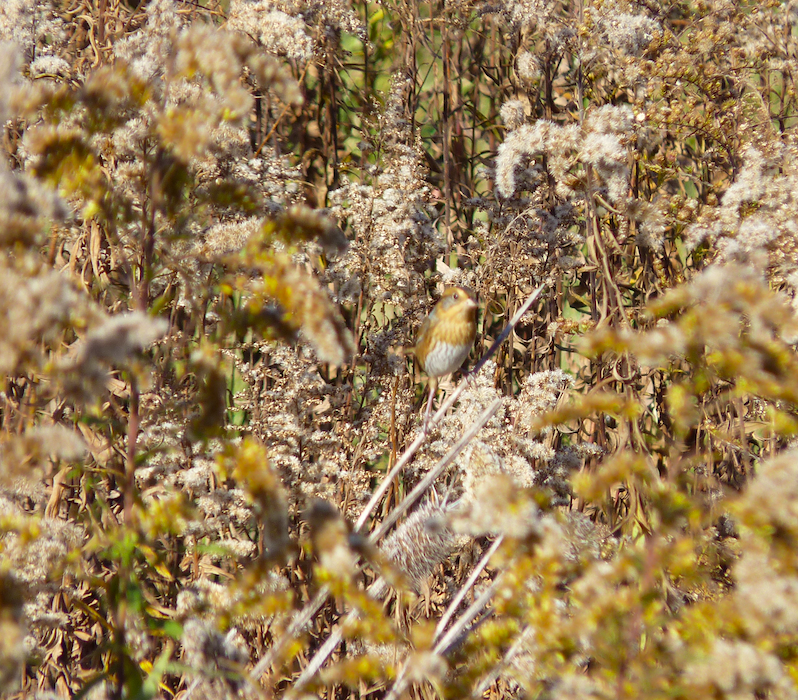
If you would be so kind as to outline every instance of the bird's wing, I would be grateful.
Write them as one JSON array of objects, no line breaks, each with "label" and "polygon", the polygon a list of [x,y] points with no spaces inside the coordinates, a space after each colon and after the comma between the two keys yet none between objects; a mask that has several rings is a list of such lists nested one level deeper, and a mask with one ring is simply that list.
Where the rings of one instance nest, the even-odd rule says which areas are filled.
[{"label": "bird's wing", "polygon": [[427,316],[422,323],[417,332],[416,336],[415,343],[412,349],[415,352],[419,342],[425,335],[429,330],[429,328],[432,322],[430,316]]}]

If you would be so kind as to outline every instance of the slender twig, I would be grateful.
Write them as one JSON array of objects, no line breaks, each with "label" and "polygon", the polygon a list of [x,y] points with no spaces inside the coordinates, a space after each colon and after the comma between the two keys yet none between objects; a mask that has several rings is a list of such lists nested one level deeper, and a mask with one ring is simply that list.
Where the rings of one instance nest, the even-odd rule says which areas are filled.
[{"label": "slender twig", "polygon": [[495,414],[501,406],[502,400],[497,398],[485,409],[444,458],[439,461],[404,499],[399,505],[395,507],[372,535],[370,539],[374,544],[390,529],[406,510],[410,508],[436,480],[444,470],[457,456]]},{"label": "slender twig", "polygon": [[[252,688],[257,696],[266,700],[267,694],[257,683],[254,677],[246,672],[242,672],[241,676]],[[185,694],[181,696],[181,700],[189,700],[203,681],[204,677],[201,674],[193,679],[186,690]],[[235,628],[231,628],[226,635],[226,642],[231,643],[237,633]]]},{"label": "slender twig", "polygon": [[286,693],[286,698],[293,698],[297,693],[301,692],[335,650],[343,637],[343,632],[347,622],[352,621],[358,617],[356,611],[350,611],[346,616],[342,622],[337,625],[323,645],[318,650],[298,678],[294,683],[290,691]]},{"label": "slender twig", "polygon": [[532,634],[533,628],[527,625],[515,640],[502,659],[500,663],[496,664],[479,684],[472,692],[471,697],[475,700],[481,699],[483,695],[496,680],[502,672],[518,654],[522,650],[523,646]]},{"label": "slender twig", "polygon": [[[370,537],[371,544],[375,544],[386,533],[405,511],[415,503],[482,428],[498,410],[501,405],[501,399],[495,399],[480,415],[447,454],[402,501]],[[342,623],[337,626],[323,645],[312,658],[292,687],[292,694],[300,692],[309,682],[333,652],[342,638],[344,627],[347,621],[357,616],[357,611],[351,611]],[[382,588],[377,581],[370,588],[372,593]]]},{"label": "slender twig", "polygon": [[486,567],[490,559],[503,542],[503,535],[499,535],[494,541],[490,548],[487,550],[455,597],[451,602],[443,616],[437,625],[434,637],[436,640],[440,638],[457,609],[460,604],[474,584],[481,573]]},{"label": "slender twig", "polygon": [[123,515],[126,526],[132,526],[133,507],[135,498],[135,480],[137,449],[137,443],[140,427],[138,379],[132,371],[129,384],[130,390],[130,400],[128,426],[128,441],[126,453],[126,460],[123,504]]},{"label": "slender twig", "polygon": [[457,621],[436,644],[433,650],[435,654],[442,655],[457,639],[464,631],[466,627],[482,610],[489,602],[501,584],[502,577],[499,577],[490,584],[480,595],[466,610]]},{"label": "slender twig", "polygon": [[[381,484],[374,493],[356,522],[355,527],[358,531],[362,529],[371,514],[393,481],[408,463],[427,438],[429,433],[422,430],[384,478]],[[436,425],[457,399],[465,387],[465,380],[457,387],[461,391],[456,390],[452,393],[434,416],[430,419],[430,426]]]},{"label": "slender twig", "polygon": [[[521,307],[517,311],[506,326],[487,351],[470,372],[469,376],[477,374],[489,359],[497,351],[499,347],[510,334],[521,318],[538,298],[545,288],[545,285],[539,285],[530,295]],[[438,417],[437,413],[433,419],[433,423]]]},{"label": "slender twig", "polygon": [[[488,603],[500,585],[500,579],[495,579],[467,609],[453,626],[438,642],[433,649],[433,654],[440,656],[453,644],[471,622],[483,609]],[[398,700],[405,692],[414,678],[409,672],[409,664],[405,664],[389,693],[385,696],[385,700]]]},{"label": "slender twig", "polygon": [[270,668],[287,646],[297,638],[326,601],[330,592],[328,586],[323,586],[312,600],[294,618],[280,638],[276,640],[270,649],[261,659],[252,671],[252,677],[257,680]]},{"label": "slender twig", "polygon": [[202,677],[195,677],[191,682],[184,695],[182,696],[184,700],[189,700],[193,694],[199,686],[202,681]]},{"label": "slender twig", "polygon": [[[268,133],[264,136],[253,155],[259,157],[265,145],[272,136],[288,110],[291,107],[291,103],[286,103]],[[308,60],[297,82],[301,85],[304,81],[306,75],[311,62]]]}]

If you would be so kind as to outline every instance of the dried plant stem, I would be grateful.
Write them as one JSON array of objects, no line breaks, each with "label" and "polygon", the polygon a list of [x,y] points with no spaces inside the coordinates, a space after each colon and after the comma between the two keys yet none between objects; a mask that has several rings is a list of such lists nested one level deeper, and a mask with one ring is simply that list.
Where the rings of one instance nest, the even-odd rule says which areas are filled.
[{"label": "dried plant stem", "polygon": [[184,695],[183,696],[183,700],[190,700],[193,694],[202,682],[202,678],[196,677],[191,682]]},{"label": "dried plant stem", "polygon": [[295,641],[326,601],[330,592],[329,587],[324,586],[317,593],[311,601],[296,615],[280,638],[276,640],[269,650],[254,667],[251,676],[257,681],[274,663],[288,646]]},{"label": "dried plant stem", "polygon": [[488,603],[498,589],[502,579],[495,579],[482,593],[466,610],[457,621],[441,639],[435,646],[433,650],[436,654],[444,654],[448,648],[452,645],[463,632],[468,624],[473,620]]},{"label": "dried plant stem", "polygon": [[[369,537],[372,544],[376,543],[395,522],[434,481],[441,472],[459,453],[499,408],[501,402],[497,398],[480,416],[449,453],[396,508],[385,522]],[[314,598],[294,619],[281,637],[255,667],[252,673],[253,678],[258,679],[272,666],[282,652],[310,622],[329,596],[329,590],[326,586],[319,590]],[[341,639],[339,626],[311,662],[295,685],[294,690],[298,692],[315,672],[307,673],[316,660],[320,659],[319,668]],[[409,460],[407,451],[396,465],[405,465]],[[420,443],[424,437],[423,433],[416,441]],[[330,651],[326,652],[327,645],[332,645]],[[324,650],[326,656],[321,655]]]},{"label": "dried plant stem", "polygon": [[127,525],[131,525],[134,499],[137,444],[140,425],[139,408],[139,395],[137,379],[133,374],[130,381],[130,404],[128,426],[128,441],[126,455],[126,463],[124,493],[124,520]]},{"label": "dried plant stem", "polygon": [[451,58],[451,48],[447,22],[444,17],[442,24],[441,34],[443,73],[442,91],[443,109],[442,119],[443,123],[443,164],[445,211],[444,223],[446,234],[446,254],[448,255],[454,242],[451,227],[452,222],[451,213],[453,195],[452,186],[452,156],[451,147],[452,135]]},{"label": "dried plant stem", "polygon": [[454,615],[458,607],[476,581],[478,577],[486,567],[489,561],[501,545],[504,539],[503,535],[499,535],[494,541],[489,549],[487,550],[455,597],[451,602],[438,624],[436,628],[435,639],[440,638],[449,622]]},{"label": "dried plant stem", "polygon": [[[500,584],[501,578],[492,582],[490,586],[473,602],[448,632],[438,641],[433,650],[433,654],[442,655],[457,639],[465,630],[467,626],[482,610],[494,595]],[[389,693],[385,696],[385,700],[397,700],[402,696],[413,681],[413,677],[409,672],[409,664],[405,664]]]},{"label": "dried plant stem", "polygon": [[322,645],[294,683],[290,691],[286,693],[286,698],[289,699],[294,697],[303,690],[320,669],[324,663],[334,651],[343,638],[343,630],[345,625],[350,621],[357,618],[357,611],[350,611],[341,623],[337,625],[323,645]]},{"label": "dried plant stem", "polygon": [[533,630],[530,626],[525,626],[511,646],[504,655],[500,663],[495,665],[471,694],[471,698],[475,699],[482,698],[483,695],[496,680],[501,673],[518,654],[521,650],[524,643],[528,640],[531,635]]},{"label": "dried plant stem", "polygon": [[[445,469],[495,414],[501,406],[501,400],[496,398],[480,415],[447,454],[397,506],[370,536],[370,542],[375,545],[388,531],[407,509],[411,507],[435,481]],[[316,653],[294,684],[292,692],[297,693],[305,687],[333,652],[342,638],[343,630],[347,620],[337,626],[325,643]],[[377,591],[383,590],[382,582],[380,578],[370,587],[370,594],[375,596]],[[357,611],[350,611],[346,619],[357,615]]]},{"label": "dried plant stem", "polygon": [[[529,296],[521,307],[516,312],[502,332],[475,366],[469,374],[474,375],[478,373],[490,357],[495,354],[499,347],[506,339],[523,316],[537,299],[546,287],[545,283],[536,288]],[[438,422],[440,411],[433,417],[433,423]],[[453,393],[459,395],[458,391],[462,393],[461,384]]]},{"label": "dried plant stem", "polygon": [[464,612],[457,621],[436,644],[433,651],[437,654],[443,654],[456,640],[463,632],[468,624],[471,622],[488,603],[501,584],[502,578],[500,577],[493,581],[471,605]]},{"label": "dried plant stem", "polygon": [[[411,459],[427,438],[428,433],[421,430],[413,442],[397,461],[391,470],[387,474],[378,488],[374,493],[355,523],[355,530],[362,530],[369,517],[394,480]],[[437,424],[445,413],[454,403],[464,387],[466,382],[462,382],[439,410],[430,420],[430,426]]]},{"label": "dried plant stem", "polygon": [[485,409],[444,458],[430,471],[389,515],[372,534],[369,540],[375,543],[385,535],[406,510],[410,508],[437,479],[444,470],[476,435],[501,406],[501,399],[496,399]]},{"label": "dried plant stem", "polygon": [[[272,126],[268,132],[263,138],[255,151],[253,155],[257,157],[260,155],[264,147],[272,136],[291,106],[289,103],[286,103]],[[300,82],[304,81],[304,80],[311,62],[308,62],[304,68],[300,77]]]}]

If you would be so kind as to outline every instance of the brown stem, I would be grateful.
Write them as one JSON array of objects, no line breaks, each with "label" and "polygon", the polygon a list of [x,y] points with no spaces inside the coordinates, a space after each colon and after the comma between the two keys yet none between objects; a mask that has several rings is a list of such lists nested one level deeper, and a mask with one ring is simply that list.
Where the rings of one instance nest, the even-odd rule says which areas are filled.
[{"label": "brown stem", "polygon": [[442,97],[443,101],[443,164],[445,209],[444,225],[446,237],[446,256],[450,252],[453,242],[451,226],[452,178],[452,156],[451,151],[452,129],[452,117],[450,88],[451,74],[451,49],[447,22],[442,8],[441,12],[442,20],[441,38],[442,43],[443,77]]},{"label": "brown stem", "polygon": [[105,18],[107,6],[107,0],[100,0],[98,13],[97,36],[99,46],[102,47],[105,42]]},{"label": "brown stem", "polygon": [[327,129],[329,144],[328,153],[331,157],[332,173],[332,179],[325,183],[328,188],[335,188],[338,182],[339,176],[338,147],[338,134],[336,81],[335,62],[335,52],[338,45],[331,42],[327,49],[327,62],[325,74],[326,85],[328,92]]},{"label": "brown stem", "polygon": [[139,394],[136,377],[131,375],[130,386],[130,405],[128,425],[128,440],[126,458],[126,465],[124,497],[124,519],[126,526],[130,526],[132,522],[132,513],[134,497],[136,458],[136,445],[140,426],[139,405]]},{"label": "brown stem", "polygon": [[146,312],[149,306],[150,296],[150,278],[155,245],[156,215],[161,202],[161,186],[162,180],[161,169],[163,165],[163,155],[160,150],[156,155],[150,183],[149,210],[145,207],[142,213],[143,219],[144,232],[141,243],[141,254],[139,291],[135,302],[138,310]]}]

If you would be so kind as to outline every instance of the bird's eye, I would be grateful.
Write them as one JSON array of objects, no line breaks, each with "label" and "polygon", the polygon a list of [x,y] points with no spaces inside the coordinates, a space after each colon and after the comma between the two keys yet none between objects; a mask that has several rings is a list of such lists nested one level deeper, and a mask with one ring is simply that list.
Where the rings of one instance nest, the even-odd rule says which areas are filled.
[{"label": "bird's eye", "polygon": [[461,297],[460,296],[459,292],[456,292],[452,295],[455,300],[457,300]]}]

